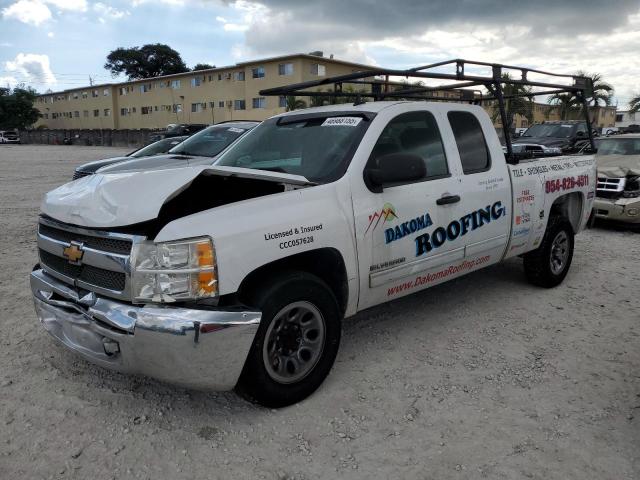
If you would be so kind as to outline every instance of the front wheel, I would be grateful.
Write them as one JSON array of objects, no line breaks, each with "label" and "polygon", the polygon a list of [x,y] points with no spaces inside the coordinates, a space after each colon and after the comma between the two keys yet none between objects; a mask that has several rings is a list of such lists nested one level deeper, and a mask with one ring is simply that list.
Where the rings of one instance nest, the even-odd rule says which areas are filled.
[{"label": "front wheel", "polygon": [[249,303],[261,309],[262,319],[237,387],[238,392],[250,400],[268,407],[277,408],[295,403],[307,397],[318,388],[330,371],[338,351],[341,333],[341,312],[333,292],[322,280],[310,274],[299,272],[284,273],[272,280],[260,291],[250,296]]},{"label": "front wheel", "polygon": [[527,278],[532,284],[548,288],[555,287],[563,281],[567,274],[572,261],[574,246],[574,236],[573,229],[569,221],[562,216],[551,217],[540,246],[533,251],[524,255],[524,267]]}]

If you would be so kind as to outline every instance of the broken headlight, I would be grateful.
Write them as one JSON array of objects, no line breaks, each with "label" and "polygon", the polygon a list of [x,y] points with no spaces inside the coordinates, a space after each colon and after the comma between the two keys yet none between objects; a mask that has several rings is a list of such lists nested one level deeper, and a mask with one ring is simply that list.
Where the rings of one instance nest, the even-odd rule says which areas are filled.
[{"label": "broken headlight", "polygon": [[214,246],[210,238],[198,238],[194,239],[156,243],[152,242],[142,242],[135,245],[132,254],[132,300],[137,303],[154,302],[172,302],[214,297],[218,294],[217,269]]}]

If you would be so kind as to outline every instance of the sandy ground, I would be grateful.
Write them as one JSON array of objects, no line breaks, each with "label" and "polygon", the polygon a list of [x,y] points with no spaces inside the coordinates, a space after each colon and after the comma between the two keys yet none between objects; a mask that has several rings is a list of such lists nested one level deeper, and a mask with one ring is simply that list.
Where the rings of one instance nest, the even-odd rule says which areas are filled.
[{"label": "sandy ground", "polygon": [[73,167],[84,161],[119,154],[122,150],[97,147],[1,146],[0,151],[0,239],[0,479],[74,478],[219,479],[407,478],[430,479],[640,479],[640,313],[638,299],[640,284],[640,234],[599,227],[578,236],[573,266],[564,284],[553,290],[538,289],[525,283],[520,261],[516,259],[363,313],[345,322],[343,341],[336,365],[326,382],[312,397],[295,406],[275,411],[248,404],[233,393],[211,394],[178,389],[143,378],[125,376],[94,367],[59,347],[39,325],[32,308],[27,276],[36,259],[34,233],[41,195],[70,177]]}]

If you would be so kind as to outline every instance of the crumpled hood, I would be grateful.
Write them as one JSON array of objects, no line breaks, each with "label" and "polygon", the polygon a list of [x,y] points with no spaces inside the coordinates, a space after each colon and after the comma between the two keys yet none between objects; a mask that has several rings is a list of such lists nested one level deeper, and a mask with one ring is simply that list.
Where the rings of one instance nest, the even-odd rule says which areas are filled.
[{"label": "crumpled hood", "polygon": [[214,167],[205,165],[199,166],[106,174],[98,173],[65,184],[46,194],[41,205],[42,213],[59,221],[75,225],[101,229],[129,226],[157,218],[163,205],[169,200],[188,188],[193,181],[202,174],[223,177],[236,177],[296,186],[307,186],[311,184],[305,177],[277,172],[261,171],[235,167]]},{"label": "crumpled hood", "polygon": [[61,186],[47,193],[42,201],[41,208],[42,213],[62,222],[96,228],[119,227],[138,223],[155,218],[165,201],[183,189],[207,167],[195,167],[143,172],[129,172],[109,175],[97,174],[81,178]]},{"label": "crumpled hood", "polygon": [[614,154],[610,155],[597,155],[597,167],[598,173],[606,177],[615,178],[620,178],[622,177],[640,175],[640,155],[625,155]]}]

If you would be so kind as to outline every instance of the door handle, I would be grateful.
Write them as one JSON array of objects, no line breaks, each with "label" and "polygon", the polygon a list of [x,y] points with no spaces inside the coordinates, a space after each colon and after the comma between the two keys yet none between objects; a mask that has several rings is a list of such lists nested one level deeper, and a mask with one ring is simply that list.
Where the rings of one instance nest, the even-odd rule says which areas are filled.
[{"label": "door handle", "polygon": [[460,201],[461,199],[459,195],[446,195],[436,200],[436,204],[439,205],[444,205],[456,203]]}]

